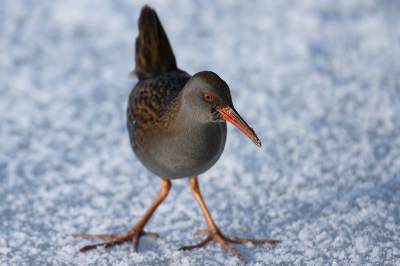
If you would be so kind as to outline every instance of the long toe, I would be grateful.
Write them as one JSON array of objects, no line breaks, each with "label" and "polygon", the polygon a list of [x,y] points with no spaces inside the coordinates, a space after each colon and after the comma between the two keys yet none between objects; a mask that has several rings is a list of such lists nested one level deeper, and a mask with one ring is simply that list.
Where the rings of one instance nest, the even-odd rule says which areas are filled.
[{"label": "long toe", "polygon": [[125,237],[128,237],[129,235],[128,233],[124,233],[124,234],[105,235],[99,235],[81,234],[72,234],[72,236],[77,237],[81,237],[86,239],[95,240],[99,240],[110,241],[119,240]]},{"label": "long toe", "polygon": [[226,242],[230,242],[240,244],[247,243],[249,242],[255,244],[264,244],[266,243],[273,244],[281,241],[276,240],[260,240],[241,238],[232,237],[232,236],[223,235],[218,229],[214,231],[208,229],[204,230],[197,230],[194,235],[206,234],[208,235],[203,241],[198,244],[194,245],[181,247],[179,250],[190,250],[196,248],[200,248],[206,245],[208,242],[213,241],[218,243],[226,250],[232,253],[238,258],[245,263],[247,263],[246,261],[233,247],[229,246]]},{"label": "long toe", "polygon": [[156,233],[152,232],[145,232],[143,231],[141,235],[153,237],[157,239],[161,237]]},{"label": "long toe", "polygon": [[95,240],[103,240],[108,242],[97,244],[92,245],[88,245],[80,249],[75,255],[79,253],[87,251],[92,249],[96,249],[97,247],[101,246],[106,248],[122,244],[125,242],[133,242],[133,252],[137,253],[138,250],[139,240],[141,236],[149,236],[159,238],[159,236],[157,233],[140,231],[138,232],[130,231],[129,233],[110,235],[99,235],[77,234],[73,234],[74,237],[82,237],[86,239]]},{"label": "long toe", "polygon": [[247,243],[260,244],[266,244],[264,243],[272,244],[282,242],[278,240],[262,240],[254,239],[238,238],[230,236],[224,235],[221,234],[223,239],[226,241],[239,244]]},{"label": "long toe", "polygon": [[202,247],[212,240],[212,238],[213,237],[209,236],[208,237],[198,244],[197,245],[185,246],[182,247],[177,250],[190,250],[196,248],[200,248]]},{"label": "long toe", "polygon": [[121,240],[117,240],[104,243],[97,244],[84,246],[84,247],[79,250],[75,255],[79,254],[77,253],[85,252],[92,249],[96,249],[96,248],[101,246],[106,248],[122,244],[123,243],[127,241],[121,239]]}]

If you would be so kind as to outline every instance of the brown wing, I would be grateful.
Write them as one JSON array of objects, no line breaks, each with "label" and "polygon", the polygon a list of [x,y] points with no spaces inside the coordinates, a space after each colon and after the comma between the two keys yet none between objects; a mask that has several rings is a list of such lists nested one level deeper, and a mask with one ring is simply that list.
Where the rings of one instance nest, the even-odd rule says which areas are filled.
[{"label": "brown wing", "polygon": [[136,40],[136,51],[135,56],[136,66],[134,72],[139,79],[139,83],[134,88],[129,98],[129,102],[127,112],[127,125],[130,136],[131,144],[134,150],[147,140],[151,139],[151,135],[157,130],[164,130],[171,121],[175,118],[173,110],[177,108],[177,104],[176,100],[180,92],[191,76],[177,68],[176,61],[167,37],[155,11],[148,6],[143,6],[139,20],[139,35]]},{"label": "brown wing", "polygon": [[136,150],[137,146],[145,143],[145,135],[149,136],[156,131],[164,131],[174,119],[177,113],[176,111],[178,107],[177,99],[180,92],[190,78],[190,75],[178,72],[176,73],[169,73],[161,75],[156,78],[148,79],[143,80],[136,85],[130,95],[127,111],[127,127],[130,134],[131,145],[134,150]]}]

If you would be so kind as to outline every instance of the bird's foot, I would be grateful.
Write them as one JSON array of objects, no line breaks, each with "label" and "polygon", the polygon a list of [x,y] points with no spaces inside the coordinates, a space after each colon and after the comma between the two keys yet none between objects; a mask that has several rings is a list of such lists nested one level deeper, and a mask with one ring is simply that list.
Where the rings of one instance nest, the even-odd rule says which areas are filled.
[{"label": "bird's foot", "polygon": [[238,238],[225,235],[221,233],[218,229],[214,230],[207,229],[205,230],[197,230],[194,235],[206,234],[208,235],[203,241],[196,245],[182,247],[178,250],[190,250],[195,248],[199,248],[205,246],[208,242],[213,241],[219,243],[223,248],[232,253],[241,260],[245,263],[247,263],[245,259],[233,248],[225,242],[230,242],[240,244],[247,243],[249,242],[255,244],[264,244],[266,243],[273,244],[281,241],[276,240],[260,240],[250,239]]},{"label": "bird's foot", "polygon": [[96,248],[100,246],[104,246],[106,248],[114,246],[119,245],[125,242],[133,242],[133,250],[136,254],[139,243],[140,236],[151,236],[159,239],[159,234],[150,232],[145,232],[142,230],[132,230],[127,233],[112,235],[99,235],[77,234],[73,234],[74,237],[81,237],[92,240],[103,240],[108,242],[97,244],[92,245],[88,245],[80,249],[76,254],[90,250]]}]

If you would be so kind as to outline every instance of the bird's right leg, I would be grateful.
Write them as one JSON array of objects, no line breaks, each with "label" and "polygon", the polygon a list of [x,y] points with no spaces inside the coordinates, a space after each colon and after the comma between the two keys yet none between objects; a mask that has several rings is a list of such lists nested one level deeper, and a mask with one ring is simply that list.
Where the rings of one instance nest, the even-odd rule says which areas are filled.
[{"label": "bird's right leg", "polygon": [[139,242],[139,238],[144,235],[151,236],[157,238],[160,236],[156,233],[147,232],[143,231],[144,227],[156,209],[167,196],[171,186],[171,182],[165,179],[161,179],[161,187],[158,195],[153,203],[147,211],[137,223],[133,226],[129,232],[121,234],[111,235],[99,235],[77,234],[73,234],[74,237],[82,237],[87,239],[96,240],[103,240],[108,242],[86,246],[80,249],[77,253],[97,248],[99,246],[110,247],[124,243],[129,241],[133,242],[133,251],[137,252]]}]

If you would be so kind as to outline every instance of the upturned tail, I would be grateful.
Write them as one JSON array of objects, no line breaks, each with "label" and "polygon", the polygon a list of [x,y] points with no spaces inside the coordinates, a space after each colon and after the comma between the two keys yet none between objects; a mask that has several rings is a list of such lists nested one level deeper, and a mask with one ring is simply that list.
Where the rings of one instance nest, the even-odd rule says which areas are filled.
[{"label": "upturned tail", "polygon": [[180,71],[177,67],[175,57],[167,37],[155,11],[149,6],[145,5],[142,9],[138,23],[139,27],[139,35],[136,39],[136,47],[135,58],[136,66],[132,74],[136,75],[140,79],[154,77],[167,72]]}]

